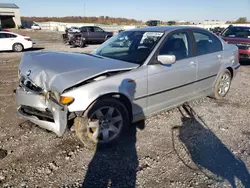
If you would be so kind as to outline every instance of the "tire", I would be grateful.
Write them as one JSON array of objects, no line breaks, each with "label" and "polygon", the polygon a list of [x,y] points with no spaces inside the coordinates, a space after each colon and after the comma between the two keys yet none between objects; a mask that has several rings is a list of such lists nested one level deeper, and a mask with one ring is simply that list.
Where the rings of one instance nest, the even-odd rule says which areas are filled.
[{"label": "tire", "polygon": [[86,41],[85,40],[81,40],[80,47],[81,48],[85,47],[86,45]]},{"label": "tire", "polygon": [[[221,73],[218,77],[218,78],[215,83],[215,85],[213,89],[213,93],[211,97],[218,100],[223,98],[227,95],[229,91],[231,86],[232,76],[229,70],[226,69],[226,70]],[[224,87],[224,91],[223,89]]]},{"label": "tire", "polygon": [[109,98],[111,99],[102,99],[97,101],[86,111],[84,115],[75,119],[74,125],[76,134],[83,144],[91,149],[96,148],[97,144],[100,146],[104,146],[116,143],[117,140],[121,137],[122,133],[124,133],[130,122],[129,119],[129,115],[127,110],[125,106],[119,101],[115,99]]},{"label": "tire", "polygon": [[22,52],[24,49],[23,45],[20,43],[15,43],[12,48],[13,48],[13,51],[16,52]]}]

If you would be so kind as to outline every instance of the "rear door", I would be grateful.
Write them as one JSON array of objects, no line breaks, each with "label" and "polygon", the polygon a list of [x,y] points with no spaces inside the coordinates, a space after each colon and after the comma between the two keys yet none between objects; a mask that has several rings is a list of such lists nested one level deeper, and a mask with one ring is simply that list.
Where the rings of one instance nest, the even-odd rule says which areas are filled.
[{"label": "rear door", "polygon": [[88,30],[88,40],[91,41],[96,41],[97,39],[97,37],[95,31],[94,32],[94,27],[93,28],[92,26],[87,28]]},{"label": "rear door", "polygon": [[15,41],[16,36],[8,33],[0,33],[0,50],[12,50],[13,45]]},{"label": "rear door", "polygon": [[197,86],[197,90],[200,91],[211,91],[212,86],[221,67],[221,66],[223,59],[223,47],[221,42],[216,36],[209,32],[204,30],[202,30],[196,29],[198,30],[193,30],[193,34],[195,46],[195,51],[197,56],[198,64]]},{"label": "rear door", "polygon": [[94,28],[97,38],[98,41],[101,42],[105,41],[105,39],[106,35],[104,30],[98,27],[94,27]]}]

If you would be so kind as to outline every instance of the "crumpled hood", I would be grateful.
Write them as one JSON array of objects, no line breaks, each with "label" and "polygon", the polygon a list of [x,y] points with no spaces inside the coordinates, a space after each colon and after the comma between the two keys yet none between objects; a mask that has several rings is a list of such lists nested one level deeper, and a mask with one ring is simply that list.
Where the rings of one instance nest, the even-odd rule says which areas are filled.
[{"label": "crumpled hood", "polygon": [[48,91],[53,91],[61,93],[66,89],[84,81],[88,79],[103,73],[111,71],[127,70],[132,69],[139,66],[136,64],[100,57],[95,56],[88,54],[67,53],[53,52],[30,52],[24,54],[21,60],[19,68],[20,72],[25,76],[27,76],[38,86]]}]

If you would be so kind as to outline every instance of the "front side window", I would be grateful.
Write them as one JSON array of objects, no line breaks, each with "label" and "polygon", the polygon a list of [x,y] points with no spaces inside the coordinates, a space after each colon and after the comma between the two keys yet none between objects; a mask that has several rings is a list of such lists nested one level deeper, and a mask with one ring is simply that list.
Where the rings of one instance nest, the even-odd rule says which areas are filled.
[{"label": "front side window", "polygon": [[230,27],[226,29],[222,34],[223,37],[238,38],[250,38],[250,27]]},{"label": "front side window", "polygon": [[0,38],[4,39],[2,38],[9,38],[6,36],[8,35],[4,33],[0,33]]},{"label": "front side window", "polygon": [[216,37],[213,35],[209,33],[202,32],[196,31],[193,32],[193,33],[196,44],[197,55],[201,55],[208,54],[216,52],[222,51],[222,44],[220,40]]},{"label": "front side window", "polygon": [[0,33],[0,38],[16,38],[18,36],[8,33]]},{"label": "front side window", "polygon": [[87,32],[87,30],[88,32],[87,27],[83,27],[79,30],[81,30],[81,32]]},{"label": "front side window", "polygon": [[155,32],[135,31],[125,31],[113,37],[98,48],[93,54],[114,59],[130,62],[142,65],[152,51],[163,35],[165,33],[159,32]]},{"label": "front side window", "polygon": [[186,58],[191,57],[191,44],[189,34],[186,32],[179,32],[181,33],[170,34],[170,36],[168,36],[166,41],[164,43],[160,50],[159,55],[175,55],[177,60],[185,59]]}]

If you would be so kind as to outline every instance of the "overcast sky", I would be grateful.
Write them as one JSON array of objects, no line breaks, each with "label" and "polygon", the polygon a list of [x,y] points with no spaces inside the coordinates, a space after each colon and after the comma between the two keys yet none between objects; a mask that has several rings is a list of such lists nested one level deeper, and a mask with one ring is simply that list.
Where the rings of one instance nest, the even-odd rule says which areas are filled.
[{"label": "overcast sky", "polygon": [[[107,16],[118,17],[133,18],[145,21],[151,19],[158,19],[163,21],[168,20],[199,20],[210,19],[229,20],[236,19],[239,17],[247,17],[250,21],[250,0],[174,0],[105,0],[35,0],[0,0],[1,3],[15,3],[20,7],[22,16],[83,16],[84,14],[87,16]],[[84,3],[86,8],[84,12]]]}]

